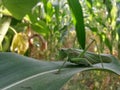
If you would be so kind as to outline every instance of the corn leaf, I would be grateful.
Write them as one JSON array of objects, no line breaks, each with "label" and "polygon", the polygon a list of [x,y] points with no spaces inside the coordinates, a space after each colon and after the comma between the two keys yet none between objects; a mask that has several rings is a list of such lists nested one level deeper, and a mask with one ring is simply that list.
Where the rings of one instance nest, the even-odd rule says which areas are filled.
[{"label": "corn leaf", "polygon": [[13,53],[3,52],[1,52],[0,55],[0,90],[22,90],[26,89],[35,90],[60,90],[61,87],[75,74],[79,72],[81,72],[87,70],[95,70],[93,69],[100,70],[105,70],[116,73],[116,74],[120,75],[120,61],[117,60],[114,56],[110,55],[108,55],[104,54],[105,59],[107,58],[112,61],[109,63],[103,63],[104,67],[105,68],[101,67],[101,63],[97,64],[96,64],[92,67],[81,67],[75,64],[67,62],[64,67],[62,69],[60,73],[56,74],[56,73],[58,69],[63,63],[62,61],[60,62],[55,62],[51,61],[53,62],[43,61],[39,61],[32,58],[30,58]]},{"label": "corn leaf", "polygon": [[82,48],[83,50],[85,47],[85,35],[86,37],[85,30],[84,21],[82,8],[80,2],[79,4],[79,0],[67,0],[72,12],[73,12],[73,14],[76,20],[75,26],[76,30],[77,37],[78,41]]}]

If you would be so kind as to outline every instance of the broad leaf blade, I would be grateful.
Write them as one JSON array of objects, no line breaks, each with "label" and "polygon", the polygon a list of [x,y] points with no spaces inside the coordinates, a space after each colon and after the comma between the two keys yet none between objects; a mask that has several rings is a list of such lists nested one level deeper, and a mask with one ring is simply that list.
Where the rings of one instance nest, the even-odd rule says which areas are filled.
[{"label": "broad leaf blade", "polygon": [[81,5],[79,2],[79,0],[67,0],[70,7],[72,11],[74,16],[75,16],[76,21],[75,25],[77,37],[78,41],[82,48],[83,50],[85,47],[85,36],[86,36],[84,22],[83,13]]},{"label": "broad leaf blade", "polygon": [[66,63],[66,64],[63,68],[60,74],[56,74],[57,69],[61,66],[63,62],[50,62],[40,61],[30,58],[22,56],[12,53],[0,53],[0,82],[1,80],[0,86],[1,90],[22,90],[30,88],[28,89],[32,90],[59,90],[73,75],[79,72],[92,69],[99,69],[111,71],[115,73],[120,75],[120,62],[114,57],[110,55],[101,55],[111,60],[113,62],[109,63],[102,63],[104,64],[104,68],[101,67],[101,63],[99,64],[94,65],[94,67],[81,67],[77,65],[70,63]]},{"label": "broad leaf blade", "polygon": [[34,8],[32,7],[36,5],[35,4],[39,1],[37,0],[2,0],[4,6],[12,13],[13,17],[17,18],[18,19],[22,19],[26,14],[30,13],[32,8]]},{"label": "broad leaf blade", "polygon": [[24,78],[26,78],[35,74],[42,72],[48,71],[55,68],[55,69],[58,68],[58,65],[57,65],[53,63],[47,62],[37,61],[34,59],[21,56],[17,55],[18,54],[8,53],[0,53],[0,81],[2,81],[2,83],[0,83],[0,88],[1,88],[15,82],[20,80]]}]

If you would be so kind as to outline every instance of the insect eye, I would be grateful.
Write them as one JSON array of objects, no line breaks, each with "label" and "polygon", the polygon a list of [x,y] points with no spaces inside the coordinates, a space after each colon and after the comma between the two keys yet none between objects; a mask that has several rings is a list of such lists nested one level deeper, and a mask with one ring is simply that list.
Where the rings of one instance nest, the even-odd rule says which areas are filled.
[{"label": "insect eye", "polygon": [[59,50],[63,51],[65,50],[61,49]]},{"label": "insect eye", "polygon": [[64,52],[66,50],[63,48],[61,48],[60,51]]}]

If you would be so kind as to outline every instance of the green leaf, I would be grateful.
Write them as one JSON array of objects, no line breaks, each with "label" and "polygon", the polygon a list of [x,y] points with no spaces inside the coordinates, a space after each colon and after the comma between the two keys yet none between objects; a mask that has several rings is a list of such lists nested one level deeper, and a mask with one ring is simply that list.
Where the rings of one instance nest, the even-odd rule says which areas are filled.
[{"label": "green leaf", "polygon": [[111,14],[110,13],[112,9],[113,5],[112,7],[112,1],[110,0],[104,0],[104,3],[106,6],[108,14],[108,18],[109,16],[111,19]]},{"label": "green leaf", "polygon": [[106,37],[105,38],[105,43],[108,48],[110,50],[111,54],[113,49],[111,41]]},{"label": "green leaf", "polygon": [[0,52],[2,48],[1,49],[2,43],[7,32],[10,24],[11,22],[11,18],[9,17],[5,17],[1,19],[0,22]]},{"label": "green leaf", "polygon": [[15,17],[17,19],[22,19],[26,14],[30,13],[32,8],[34,8],[32,7],[36,5],[35,4],[39,1],[37,0],[2,0],[4,6],[12,13],[13,17]]},{"label": "green leaf", "polygon": [[86,35],[85,30],[84,21],[82,8],[80,2],[79,4],[79,0],[67,0],[70,7],[76,20],[76,24],[75,25],[77,37],[78,41],[82,48],[83,50],[85,47],[85,35],[86,37],[85,33]]},{"label": "green leaf", "polygon": [[86,0],[87,6],[90,8],[92,8],[92,2],[93,4],[92,0]]},{"label": "green leaf", "polygon": [[56,23],[57,23],[56,28],[58,31],[59,29],[59,23],[60,25],[59,20],[60,22],[59,18],[60,14],[59,10],[60,8],[59,9],[59,4],[58,2],[55,6],[54,4],[55,11]]},{"label": "green leaf", "polygon": [[23,56],[17,55],[19,54],[2,52],[0,54],[0,89],[3,90],[22,90],[26,89],[35,90],[60,90],[61,87],[75,74],[79,72],[81,72],[87,70],[95,70],[93,69],[100,70],[107,70],[111,72],[113,72],[119,75],[120,75],[120,61],[117,60],[114,56],[105,54],[104,54],[100,56],[104,56],[105,60],[107,58],[112,61],[109,63],[103,63],[104,67],[103,69],[101,66],[101,62],[100,64],[96,64],[92,67],[81,67],[75,64],[71,63],[66,63],[59,74],[56,74],[56,73],[58,69],[63,63],[64,62],[51,62],[39,61],[32,58],[30,58]]},{"label": "green leaf", "polygon": [[37,22],[33,24],[32,25],[32,29],[38,33],[40,34],[47,35],[49,33],[49,29],[45,22],[41,20],[42,21]]}]

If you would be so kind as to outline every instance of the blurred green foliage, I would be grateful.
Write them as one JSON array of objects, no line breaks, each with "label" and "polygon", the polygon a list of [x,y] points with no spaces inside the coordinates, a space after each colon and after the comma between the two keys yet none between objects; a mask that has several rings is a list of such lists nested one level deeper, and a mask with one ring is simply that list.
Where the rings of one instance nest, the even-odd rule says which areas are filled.
[{"label": "blurred green foliage", "polygon": [[[75,0],[74,1],[70,0],[65,1],[63,0],[38,0],[30,1],[26,0],[24,1],[10,0],[12,1],[6,0],[2,0],[2,2],[0,6],[0,15],[1,21],[3,17],[11,17],[12,20],[10,26],[11,27],[18,33],[20,32],[24,33],[29,37],[37,33],[38,34],[44,38],[44,39],[47,43],[46,45],[47,49],[45,53],[45,54],[47,58],[45,59],[50,59],[54,60],[57,55],[58,49],[63,47],[68,48],[80,48],[84,49],[86,45],[90,42],[90,38],[96,39],[97,42],[101,53],[109,53],[118,56],[119,50],[119,32],[118,34],[119,26],[119,0],[100,0],[102,1],[94,0],[81,0],[83,1]],[[7,29],[7,34],[3,36],[5,40],[4,41],[3,43],[9,41],[9,45],[6,45],[9,47],[2,51],[10,51],[10,49],[12,38],[14,34],[9,35],[10,30]],[[96,47],[94,44],[91,51],[96,51]],[[33,51],[38,50],[36,49],[40,47],[36,47]],[[26,5],[27,2],[32,2],[34,3],[30,3]],[[5,39],[5,37],[10,38],[9,40]],[[40,40],[41,44],[44,42]],[[25,55],[29,55],[29,52],[28,54]],[[28,29],[29,26],[29,31]],[[32,47],[27,47],[30,48]]]},{"label": "blurred green foliage", "polygon": [[[60,48],[80,48],[84,49],[87,44],[91,41],[90,37],[91,38],[96,40],[100,51],[100,53],[107,53],[112,54],[119,58],[120,60],[120,8],[119,10],[120,4],[120,0],[22,0],[0,0],[0,37],[2,36],[0,43],[0,51],[9,51],[16,52],[18,53],[24,51],[23,53],[19,53],[24,55],[25,55],[39,59],[55,60],[58,55],[58,52]],[[97,46],[93,45],[88,49],[91,51],[97,52],[96,47]],[[98,74],[98,72],[92,72],[88,73],[93,76],[93,74]],[[23,46],[23,43],[21,39],[25,39],[23,38],[27,37]],[[19,35],[17,34],[22,34],[20,39],[17,35]],[[85,84],[87,82],[83,80],[83,81],[84,82],[80,81]],[[8,23],[7,26],[2,22]],[[95,85],[96,90],[98,89],[95,83],[94,87]],[[37,34],[38,38],[33,36]],[[100,86],[99,83],[97,83],[97,86]],[[16,41],[15,42],[14,36],[15,37],[16,37]],[[26,47],[25,45],[28,45],[29,42],[29,46]],[[113,82],[114,78],[114,76],[112,80]],[[101,81],[99,82],[103,82],[105,81]],[[1,28],[4,27],[6,28]],[[17,44],[20,43],[19,45]],[[85,78],[87,77],[86,75]]]}]

